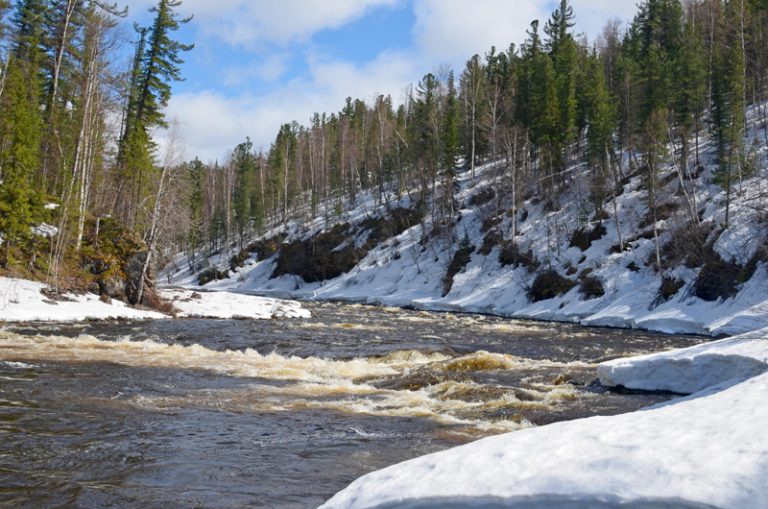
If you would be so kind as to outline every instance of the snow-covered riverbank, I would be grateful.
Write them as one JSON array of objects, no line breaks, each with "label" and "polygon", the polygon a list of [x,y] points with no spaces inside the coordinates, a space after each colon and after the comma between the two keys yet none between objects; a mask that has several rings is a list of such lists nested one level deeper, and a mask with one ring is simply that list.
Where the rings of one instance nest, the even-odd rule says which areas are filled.
[{"label": "snow-covered riverbank", "polygon": [[[117,300],[106,303],[93,294],[72,294],[58,295],[47,291],[44,284],[26,280],[7,278],[0,278],[0,322],[26,322],[35,321],[68,322],[87,320],[127,319],[132,320],[166,319],[171,317],[154,311],[133,308]],[[287,318],[306,318],[311,314],[297,302],[221,292],[196,292],[178,289],[161,290],[161,296],[171,301],[178,312],[177,317],[188,317],[226,319],[235,318],[258,319]]]},{"label": "snow-covered riverbank", "polygon": [[[176,285],[197,288],[200,272],[212,266],[229,278],[208,283],[205,288],[286,298],[351,301],[392,306],[408,306],[428,310],[477,312],[517,318],[579,323],[583,325],[646,329],[663,332],[728,336],[768,327],[768,257],[763,215],[766,177],[760,170],[743,180],[730,198],[715,181],[717,147],[709,137],[701,137],[698,148],[702,164],[700,172],[687,183],[689,207],[680,206],[681,182],[672,160],[660,168],[659,211],[648,211],[646,187],[641,175],[625,167],[626,177],[613,203],[606,204],[600,218],[590,211],[589,190],[591,175],[584,164],[573,163],[557,210],[549,210],[543,201],[534,197],[514,206],[507,200],[498,200],[503,162],[491,163],[459,175],[456,200],[460,208],[453,231],[445,233],[431,223],[430,214],[389,238],[377,233],[374,244],[351,270],[320,282],[307,282],[300,276],[277,271],[281,253],[259,258],[256,252],[243,251],[245,265],[232,272],[231,258],[239,252],[235,245],[207,258],[198,252],[190,259],[182,253],[162,273]],[[347,232],[327,258],[348,247],[368,244],[377,221],[396,224],[391,209],[414,211],[417,203],[407,195],[389,197],[387,206],[382,205],[376,192],[361,193],[356,205],[338,216],[325,214],[294,220],[266,234],[279,246],[311,239],[336,227]],[[546,270],[554,271],[568,283],[554,297],[536,301],[529,295],[536,278]],[[474,249],[446,287],[446,278],[460,245]],[[749,140],[762,133],[756,107],[748,110]],[[755,147],[755,166],[768,169],[768,146]],[[730,199],[728,228],[724,228],[726,199]],[[512,244],[519,255],[503,255]]]},{"label": "snow-covered riverbank", "polygon": [[323,505],[322,509],[413,508],[524,508],[528,509],[625,508],[680,508],[765,509],[768,498],[768,441],[764,436],[768,423],[768,405],[764,404],[768,385],[768,329],[688,349],[607,363],[599,367],[602,382],[644,389],[664,389],[683,393],[709,385],[692,396],[630,414],[565,422],[496,436],[450,450],[422,457],[362,477]]}]

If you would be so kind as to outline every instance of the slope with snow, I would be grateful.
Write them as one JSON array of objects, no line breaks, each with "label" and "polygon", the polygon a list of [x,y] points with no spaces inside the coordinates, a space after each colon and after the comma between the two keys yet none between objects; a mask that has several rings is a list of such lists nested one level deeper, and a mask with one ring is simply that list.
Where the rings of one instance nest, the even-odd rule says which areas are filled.
[{"label": "slope with snow", "polygon": [[[498,185],[505,177],[499,173],[503,165],[491,163],[479,168],[475,179],[467,171],[459,177],[460,190],[455,197],[462,206],[461,216],[449,238],[434,237],[426,246],[422,241],[432,230],[428,214],[427,220],[376,246],[349,272],[321,283],[306,283],[301,277],[288,275],[273,278],[277,255],[263,261],[252,257],[243,268],[225,280],[209,283],[206,288],[306,299],[332,299],[436,310],[460,310],[523,318],[574,322],[586,325],[635,328],[682,333],[732,335],[768,326],[768,301],[764,289],[768,283],[766,263],[756,255],[765,243],[766,234],[759,211],[764,209],[768,164],[768,147],[751,141],[763,138],[765,126],[758,127],[757,109],[748,111],[751,124],[747,137],[757,171],[735,184],[730,211],[730,228],[723,230],[726,192],[714,182],[716,148],[708,138],[702,138],[699,147],[703,171],[685,179],[686,197],[672,157],[658,179],[666,184],[657,192],[659,204],[672,212],[661,214],[656,224],[661,248],[693,227],[690,209],[696,211],[703,229],[709,229],[709,245],[724,260],[746,268],[753,259],[754,271],[738,283],[734,297],[707,301],[695,296],[694,285],[702,269],[687,266],[684,260],[670,259],[671,266],[658,273],[655,267],[656,247],[641,174],[626,176],[620,195],[604,207],[611,217],[598,222],[590,211],[589,195],[590,173],[583,163],[571,166],[559,210],[549,211],[535,197],[517,208],[517,244],[521,252],[531,251],[540,264],[539,270],[501,265],[499,259],[500,247],[494,247],[487,256],[474,251],[467,266],[456,275],[450,292],[443,297],[443,278],[461,239],[467,238],[477,249],[484,243],[483,221],[496,217],[498,230],[508,239],[512,231],[510,203],[473,205],[472,197]],[[279,230],[287,235],[286,242],[309,237],[340,223],[361,224],[365,219],[386,213],[373,192],[360,197],[355,208],[327,221],[324,217],[292,222]],[[601,281],[605,295],[590,299],[580,293],[578,284],[564,295],[533,304],[526,294],[537,274],[549,266],[575,282],[586,274]],[[196,288],[197,273],[186,268],[190,265],[181,254],[165,272],[175,284]],[[607,231],[584,251],[569,244],[575,230],[589,231],[599,225]],[[667,301],[659,297],[662,277],[682,281],[683,287]],[[226,268],[233,252],[223,252],[205,261],[208,265]],[[389,198],[390,206],[411,207],[414,203],[406,196]],[[619,238],[627,245],[624,251],[618,250]]]}]

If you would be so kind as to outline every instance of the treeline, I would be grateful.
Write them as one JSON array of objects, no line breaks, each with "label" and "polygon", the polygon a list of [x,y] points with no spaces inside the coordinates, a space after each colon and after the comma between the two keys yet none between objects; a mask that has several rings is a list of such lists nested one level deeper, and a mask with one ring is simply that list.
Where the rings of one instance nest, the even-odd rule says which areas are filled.
[{"label": "treeline", "polygon": [[[58,282],[64,261],[74,257],[82,247],[87,223],[109,216],[140,232],[151,245],[159,217],[158,197],[162,197],[163,173],[150,132],[166,125],[162,110],[170,98],[170,84],[179,78],[180,54],[192,48],[174,41],[173,34],[188,19],[179,19],[175,11],[181,2],[174,0],[160,0],[152,10],[154,21],[150,27],[135,27],[137,34],[132,69],[122,69],[114,65],[131,49],[117,22],[127,14],[127,8],[100,0],[17,0],[12,6],[9,0],[0,0],[0,238],[0,268],[46,276],[53,282]],[[43,243],[33,232],[32,227],[48,221],[55,229]]]},{"label": "treeline", "polygon": [[[768,2],[764,0],[643,0],[633,21],[624,30],[618,21],[610,21],[594,44],[574,31],[576,17],[568,0],[562,0],[559,7],[543,25],[532,21],[524,44],[471,57],[458,75],[449,70],[428,74],[407,92],[403,104],[397,105],[390,96],[379,96],[372,104],[349,98],[339,113],[315,114],[308,125],[284,124],[267,152],[256,152],[249,140],[237,146],[223,166],[191,162],[181,169],[189,188],[182,241],[188,252],[217,252],[227,240],[239,239],[241,243],[257,232],[293,218],[324,216],[330,219],[358,200],[362,191],[373,191],[380,204],[409,192],[435,226],[450,225],[456,220],[455,181],[457,168],[473,172],[478,163],[489,160],[505,161],[498,173],[498,195],[514,203],[538,194],[551,209],[556,209],[573,161],[587,161],[590,174],[589,200],[597,218],[612,213],[604,208],[627,173],[643,173],[650,214],[657,210],[660,166],[673,160],[680,176],[682,200],[694,224],[699,218],[692,181],[700,162],[697,140],[703,132],[713,135],[719,147],[717,178],[730,197],[734,181],[750,173],[750,146],[745,146],[745,107],[766,100],[768,71]],[[765,121],[765,107],[759,111]]]}]

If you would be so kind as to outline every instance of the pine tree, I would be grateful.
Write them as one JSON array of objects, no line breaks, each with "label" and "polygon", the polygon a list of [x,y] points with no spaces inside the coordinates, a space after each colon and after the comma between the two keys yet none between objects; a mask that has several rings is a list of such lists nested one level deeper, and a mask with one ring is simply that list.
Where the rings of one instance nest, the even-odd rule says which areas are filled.
[{"label": "pine tree", "polygon": [[4,41],[3,40],[5,36],[6,28],[5,21],[8,9],[10,8],[10,0],[0,0],[0,41]]}]

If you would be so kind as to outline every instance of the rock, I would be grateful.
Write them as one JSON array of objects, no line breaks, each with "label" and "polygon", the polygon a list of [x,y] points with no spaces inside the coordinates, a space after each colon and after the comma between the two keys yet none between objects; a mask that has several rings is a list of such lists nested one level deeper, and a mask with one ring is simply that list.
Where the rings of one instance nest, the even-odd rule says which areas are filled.
[{"label": "rock", "polygon": [[[154,307],[153,304],[157,299],[154,283],[154,272],[151,262],[147,272],[146,277],[142,277],[147,254],[146,252],[139,252],[130,257],[126,263],[124,269],[126,277],[125,285],[127,298],[129,303],[135,305],[139,304]],[[139,285],[143,283],[144,287],[142,294],[141,302],[138,302],[139,296]]]},{"label": "rock", "polygon": [[106,296],[111,299],[126,300],[126,281],[113,274],[105,277],[101,277],[97,282],[98,288],[98,292],[100,296]]}]

